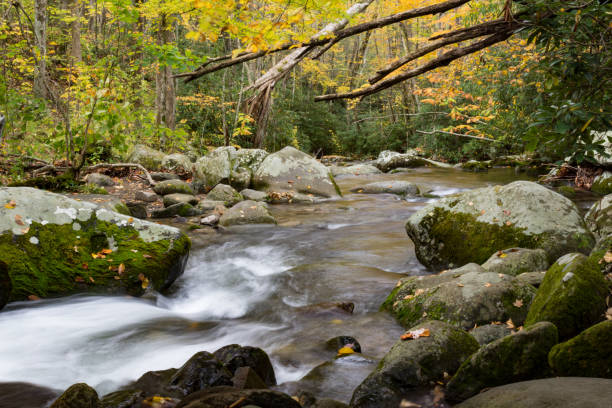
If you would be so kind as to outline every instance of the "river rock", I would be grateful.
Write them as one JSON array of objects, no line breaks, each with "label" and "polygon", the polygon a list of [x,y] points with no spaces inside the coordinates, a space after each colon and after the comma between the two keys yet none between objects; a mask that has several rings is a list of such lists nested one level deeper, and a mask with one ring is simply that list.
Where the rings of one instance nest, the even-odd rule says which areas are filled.
[{"label": "river rock", "polygon": [[194,206],[199,203],[199,199],[192,195],[179,193],[174,193],[172,194],[168,194],[163,197],[163,201],[164,207],[168,207],[172,205],[182,203],[186,203],[190,204]]},{"label": "river rock", "polygon": [[593,377],[612,378],[612,320],[606,320],[587,329],[575,337],[565,342],[554,346],[550,352],[548,360],[556,376],[574,376]]},{"label": "river rock", "polygon": [[234,188],[238,190],[242,190],[249,187],[251,183],[252,173],[249,169],[242,167],[238,167],[232,171],[229,178],[229,184]]},{"label": "river rock", "polygon": [[487,172],[490,167],[491,167],[491,163],[487,161],[482,161],[470,160],[466,162],[459,164],[459,166],[462,170],[466,171],[477,172]]},{"label": "river rock", "polygon": [[224,212],[221,216],[219,221],[220,225],[225,226],[248,224],[275,224],[276,220],[270,215],[267,204],[250,200],[246,200],[239,203]]},{"label": "river rock", "polygon": [[271,204],[296,204],[300,203],[311,204],[317,201],[316,200],[313,194],[305,194],[293,192],[278,192],[272,191],[267,193],[267,201]]},{"label": "river rock", "polygon": [[[178,370],[175,368],[171,368],[171,369],[152,371],[147,372],[144,374],[134,382],[125,387],[125,390],[133,392],[136,390],[142,392],[143,399],[145,397],[156,395],[171,395],[175,396],[183,394],[174,391],[169,391],[167,388],[171,380]],[[107,399],[105,395],[103,399]]]},{"label": "river rock", "polygon": [[310,156],[292,147],[288,146],[281,150],[266,157],[254,174],[253,182],[256,189],[271,192],[280,192],[293,191],[305,194],[312,194],[324,197],[334,197],[340,195],[339,190],[327,168]]},{"label": "river rock", "polygon": [[606,309],[606,297],[608,293],[608,286],[599,268],[598,261],[595,257],[588,258],[581,254],[573,253],[559,258],[546,273],[545,277],[534,298],[524,325],[529,326],[541,321],[548,321],[553,323],[558,327],[560,340],[566,340],[578,334],[585,329],[601,320]]},{"label": "river rock", "polygon": [[129,154],[127,160],[128,162],[141,164],[144,167],[149,170],[160,170],[162,167],[162,163],[164,159],[165,155],[163,152],[155,150],[139,143],[138,145],[135,145]]},{"label": "river rock", "polygon": [[541,249],[510,248],[495,253],[482,265],[484,269],[490,272],[500,273],[515,276],[525,272],[546,271],[550,265],[548,261],[546,252]]},{"label": "river rock", "polygon": [[546,271],[540,271],[536,272],[527,272],[517,275],[517,279],[521,280],[535,287],[535,288],[539,288],[539,287],[543,281],[546,274]]},{"label": "river rock", "polygon": [[416,196],[419,192],[418,186],[411,182],[395,180],[391,180],[389,181],[375,182],[351,189],[351,192],[354,192],[368,194],[394,194],[404,196]]},{"label": "river rock", "polygon": [[15,407],[24,408],[35,408],[48,407],[62,392],[28,383],[16,382],[10,382],[8,383],[0,383],[0,407],[5,408],[11,408]]},{"label": "river rock", "polygon": [[[159,291],[166,289],[183,271],[190,247],[190,239],[178,229],[141,220],[109,211],[93,203],[74,200],[61,195],[30,188],[8,188],[0,188],[0,260],[7,264],[12,283],[11,300],[20,300],[32,295],[40,297],[63,295],[78,292],[128,293],[140,296],[148,286]],[[117,270],[122,263],[125,271],[118,275]]]},{"label": "river rock", "polygon": [[547,359],[549,351],[558,341],[558,335],[556,327],[550,322],[540,322],[528,328],[502,338],[486,345],[481,348],[462,364],[458,371],[451,379],[446,388],[446,399],[453,401],[462,401],[476,394],[482,389],[511,383],[519,381],[541,378],[549,374]]},{"label": "river rock", "polygon": [[107,210],[129,216],[132,215],[130,210],[124,202],[119,198],[115,196],[104,194],[74,194],[70,196],[76,200],[82,201],[82,200],[91,202]]},{"label": "river rock", "polygon": [[99,398],[96,391],[85,383],[79,383],[71,386],[55,401],[51,404],[50,408],[98,408]]},{"label": "river rock", "polygon": [[344,347],[349,347],[357,353],[361,353],[361,347],[358,341],[354,337],[348,336],[337,336],[326,341],[325,345],[328,350],[337,352],[339,350]]},{"label": "river rock", "polygon": [[357,164],[349,166],[329,166],[330,171],[333,176],[348,175],[362,175],[379,174],[383,172],[373,165],[369,164]]},{"label": "river rock", "polygon": [[469,332],[478,342],[481,345],[485,345],[509,335],[513,332],[513,331],[504,324],[498,324],[489,324],[477,327],[473,329]]},{"label": "river rock", "polygon": [[5,262],[0,261],[0,309],[2,309],[8,302],[10,298],[12,287],[11,279],[8,272],[8,268]]},{"label": "river rock", "polygon": [[276,379],[273,367],[267,354],[262,349],[249,346],[241,346],[237,344],[233,344],[220,348],[212,354],[234,375],[240,367],[249,367],[254,370],[267,386],[271,386],[276,385]]},{"label": "river rock", "polygon": [[136,201],[127,201],[125,204],[129,210],[130,214],[134,217],[141,219],[145,219],[148,217],[146,204]]},{"label": "river rock", "polygon": [[168,180],[157,183],[153,188],[156,193],[163,196],[171,194],[179,193],[183,194],[194,195],[193,188],[189,184],[184,181],[180,180]]},{"label": "river rock", "polygon": [[266,201],[268,196],[267,193],[255,190],[249,189],[245,189],[239,192],[244,198],[245,200],[260,201]]},{"label": "river rock", "polygon": [[194,183],[200,192],[206,192],[220,183],[229,183],[233,165],[236,155],[236,149],[231,146],[227,147],[220,147],[197,160],[194,166]]},{"label": "river rock", "polygon": [[102,397],[98,405],[98,408],[137,408],[142,407],[142,401],[145,400],[146,396],[144,392],[140,390],[133,390],[122,390],[107,394]]},{"label": "river rock", "polygon": [[223,202],[225,206],[230,207],[243,200],[245,198],[232,187],[228,185],[222,184],[218,184],[207,194],[206,200],[219,201]]},{"label": "river rock", "polygon": [[375,163],[376,167],[383,172],[388,172],[396,168],[409,168],[425,166],[429,164],[428,161],[421,157],[411,154],[401,154],[397,152],[385,151],[381,151]]},{"label": "river rock", "polygon": [[560,407],[569,408],[609,408],[612,397],[612,380],[596,378],[559,377],[520,382],[493,388],[475,396],[454,407],[459,408],[481,408],[485,407],[506,408],[533,408],[537,407],[548,408]]},{"label": "river rock", "polygon": [[201,201],[197,204],[197,208],[202,211],[205,212],[215,210],[215,211],[219,211],[221,213],[225,212],[227,209],[225,206],[223,201],[215,201],[206,199]]},{"label": "river rock", "polygon": [[149,202],[153,202],[157,201],[159,197],[155,192],[145,191],[136,191],[135,195],[135,199],[140,201]]},{"label": "river rock", "polygon": [[155,181],[160,181],[175,180],[179,180],[181,179],[179,175],[177,174],[165,172],[152,172],[151,174],[150,172],[151,178]]},{"label": "river rock", "polygon": [[383,358],[376,369],[356,388],[353,394],[350,406],[356,408],[375,408],[398,407],[403,395],[418,387],[427,385],[431,382],[442,380],[445,373],[452,374],[458,369],[462,362],[478,349],[478,342],[466,332],[456,327],[443,322],[431,320],[414,327],[410,330],[428,329],[431,335],[427,337],[422,337],[412,340],[399,340]]},{"label": "river rock", "polygon": [[511,318],[518,328],[523,322],[535,293],[535,288],[511,276],[489,272],[477,272],[457,273],[451,270],[438,275],[402,278],[383,305],[406,328],[428,319],[439,319],[470,330],[475,324],[482,325]]},{"label": "river rock", "polygon": [[417,257],[425,266],[440,270],[452,265],[462,265],[470,262],[483,263],[495,252],[501,249],[515,247],[544,249],[551,261],[566,253],[573,251],[589,252],[594,243],[594,238],[588,230],[575,204],[563,196],[533,182],[517,181],[507,185],[482,188],[447,197],[426,206],[411,216],[406,225],[407,232],[414,243]]},{"label": "river rock", "polygon": [[598,240],[609,235],[612,234],[612,194],[608,194],[592,206],[587,213],[585,217],[586,224]]},{"label": "river rock", "polygon": [[192,394],[183,399],[175,408],[225,408],[229,407],[237,401],[240,401],[239,407],[244,408],[250,407],[273,408],[301,408],[300,404],[288,395],[282,393],[277,391],[267,390],[250,390],[252,389],[241,390],[231,387],[219,386],[200,391]]},{"label": "river rock", "polygon": [[194,207],[188,203],[177,203],[164,208],[154,209],[151,213],[151,218],[168,218],[176,216],[185,217],[189,217],[201,215],[202,211]]},{"label": "river rock", "polygon": [[603,195],[612,194],[612,171],[605,171],[594,179],[591,187],[591,191]]},{"label": "river rock", "polygon": [[207,388],[224,385],[232,385],[231,379],[232,375],[230,371],[212,354],[204,351],[196,353],[174,374],[170,380],[167,389],[175,391],[185,396]]},{"label": "river rock", "polygon": [[116,185],[112,178],[106,175],[99,173],[90,173],[85,177],[85,181],[88,183],[96,185],[102,187],[108,187]]},{"label": "river rock", "polygon": [[244,168],[248,169],[252,172],[256,171],[257,169],[269,154],[269,153],[264,150],[260,149],[238,149],[235,154],[234,165]]},{"label": "river rock", "polygon": [[184,174],[189,174],[192,172],[193,164],[188,156],[180,153],[176,153],[164,156],[162,163],[162,167],[167,170],[175,173]]}]

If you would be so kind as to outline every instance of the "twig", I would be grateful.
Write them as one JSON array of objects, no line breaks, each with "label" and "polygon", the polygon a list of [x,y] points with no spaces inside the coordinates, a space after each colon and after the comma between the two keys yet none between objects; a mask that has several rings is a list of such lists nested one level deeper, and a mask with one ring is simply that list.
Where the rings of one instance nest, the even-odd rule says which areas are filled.
[{"label": "twig", "polygon": [[86,174],[98,169],[103,168],[111,168],[132,167],[137,168],[143,172],[147,180],[152,187],[157,184],[152,178],[150,174],[141,164],[135,163],[101,163],[92,166],[86,167],[83,172]]},{"label": "twig", "polygon": [[497,143],[501,143],[501,141],[493,139],[491,139],[469,135],[459,133],[443,131],[441,130],[435,130],[428,132],[419,130],[415,130],[416,133],[425,134],[432,135],[430,134],[441,133],[456,136],[475,139],[477,140],[493,142]]}]

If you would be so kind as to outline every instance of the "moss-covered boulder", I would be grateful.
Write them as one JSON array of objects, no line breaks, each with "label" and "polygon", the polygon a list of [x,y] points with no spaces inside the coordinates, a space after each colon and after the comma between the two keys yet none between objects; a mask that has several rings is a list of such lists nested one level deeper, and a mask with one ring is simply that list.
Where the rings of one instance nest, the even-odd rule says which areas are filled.
[{"label": "moss-covered boulder", "polygon": [[596,193],[603,195],[612,194],[612,172],[606,171],[595,178],[592,185],[591,190]]},{"label": "moss-covered boulder", "polygon": [[93,184],[100,187],[107,187],[114,186],[115,184],[114,180],[109,176],[99,173],[91,173],[87,175],[86,175],[85,179],[86,183]]},{"label": "moss-covered boulder", "polygon": [[612,234],[612,194],[608,194],[592,206],[587,213],[585,217],[586,224],[596,237],[596,238],[600,239]]},{"label": "moss-covered boulder", "polygon": [[199,192],[207,192],[219,183],[228,183],[233,169],[233,163],[236,157],[236,149],[231,146],[227,147],[222,147],[218,148],[197,160],[194,166],[194,182]]},{"label": "moss-covered boulder", "polygon": [[252,173],[249,169],[242,167],[236,167],[231,173],[229,180],[229,184],[234,188],[238,190],[242,190],[248,188],[251,183]]},{"label": "moss-covered boulder", "polygon": [[522,324],[535,294],[535,288],[516,278],[506,275],[476,270],[468,271],[464,270],[452,270],[437,275],[402,278],[383,305],[404,327],[409,327],[428,319],[438,319],[469,329],[477,325],[510,319],[518,326]]},{"label": "moss-covered boulder", "polygon": [[142,402],[145,398],[145,393],[140,390],[122,390],[110,393],[105,395],[101,398],[99,403],[98,408],[131,408],[142,407]]},{"label": "moss-covered boulder", "polygon": [[276,221],[269,211],[266,203],[247,200],[239,203],[224,212],[221,216],[219,221],[220,225],[225,226],[248,224],[276,224]]},{"label": "moss-covered boulder", "polygon": [[224,184],[218,184],[207,194],[206,198],[207,200],[223,202],[225,206],[230,207],[236,204],[244,199],[241,194],[237,192],[234,188],[228,185]]},{"label": "moss-covered boulder", "polygon": [[350,406],[356,408],[373,408],[398,407],[403,395],[415,389],[443,379],[445,373],[452,374],[458,369],[462,362],[478,349],[479,345],[475,339],[466,332],[456,327],[443,322],[431,320],[414,327],[410,330],[429,329],[429,336],[406,340],[399,340],[383,358],[376,369],[356,388],[353,394]]},{"label": "moss-covered boulder", "polygon": [[166,289],[183,271],[190,247],[190,239],[177,229],[144,221],[110,211],[90,202],[78,201],[56,194],[30,188],[0,188],[0,261],[7,264],[12,286],[11,300],[24,299],[31,295],[42,297],[56,296],[79,292],[120,293],[142,294],[148,286],[159,291]]},{"label": "moss-covered boulder", "polygon": [[502,322],[495,324],[489,324],[481,326],[476,327],[468,332],[477,340],[480,345],[485,345],[509,335],[513,332],[506,324],[499,324]]},{"label": "moss-covered boulder", "polygon": [[561,376],[572,376],[593,377],[612,378],[612,320],[606,320],[587,329],[575,337],[552,348],[548,357],[549,363],[556,375]]},{"label": "moss-covered boulder", "polygon": [[163,152],[153,149],[141,144],[138,144],[133,147],[129,153],[127,159],[128,162],[141,164],[144,167],[150,170],[159,170],[163,167],[162,165],[165,155]]},{"label": "moss-covered boulder", "polygon": [[183,154],[179,153],[174,153],[163,157],[162,164],[161,164],[164,169],[177,173],[182,174],[191,174],[193,168],[193,164],[189,157]]},{"label": "moss-covered boulder", "polygon": [[504,186],[496,186],[477,189],[444,198],[423,208],[411,216],[406,225],[407,232],[414,243],[417,257],[426,266],[438,270],[471,262],[483,263],[495,252],[502,249],[515,247],[544,249],[551,261],[566,253],[574,251],[588,253],[594,244],[594,238],[587,228],[576,206],[568,199],[538,184],[526,181],[517,181]]},{"label": "moss-covered boulder", "polygon": [[580,332],[603,319],[603,314],[606,309],[606,297],[608,293],[608,285],[599,268],[598,261],[593,257],[588,258],[581,254],[573,253],[564,256],[557,260],[547,272],[530,308],[525,324],[527,326],[543,321],[548,321],[553,323],[558,327],[560,340],[566,340],[580,333]]},{"label": "moss-covered boulder", "polygon": [[151,218],[168,218],[177,216],[184,217],[188,217],[201,215],[203,211],[195,207],[188,203],[184,202],[170,205],[164,208],[154,209],[151,213]]},{"label": "moss-covered boulder", "polygon": [[97,392],[90,386],[84,383],[79,383],[71,386],[55,401],[51,404],[50,408],[99,408],[99,398]]},{"label": "moss-covered boulder", "polygon": [[489,161],[485,161],[469,160],[469,161],[459,164],[459,166],[462,170],[466,171],[477,172],[487,172],[488,170],[491,166],[491,162]]},{"label": "moss-covered boulder", "polygon": [[394,180],[389,181],[375,182],[371,183],[351,189],[351,192],[354,192],[366,194],[394,194],[402,196],[415,196],[419,194],[419,189],[417,185],[408,181]]},{"label": "moss-covered boulder", "polygon": [[12,285],[10,277],[6,263],[0,261],[0,309],[2,309],[9,301],[12,289]]},{"label": "moss-covered boulder", "polygon": [[490,389],[467,400],[454,407],[458,408],[555,408],[559,407],[568,408],[609,408],[612,397],[612,380],[596,378],[559,377],[519,382]]},{"label": "moss-covered boulder", "polygon": [[159,195],[164,196],[170,194],[177,194],[175,193],[193,195],[194,191],[191,185],[185,181],[179,180],[167,180],[157,183],[152,189]]},{"label": "moss-covered boulder", "polygon": [[507,336],[486,345],[481,348],[462,364],[460,368],[447,385],[446,392],[447,399],[453,401],[462,401],[476,394],[482,389],[520,381],[541,378],[549,374],[547,359],[549,351],[558,341],[558,335],[556,327],[550,322],[541,322],[529,328]]},{"label": "moss-covered boulder", "polygon": [[173,193],[175,194],[170,194],[163,196],[163,203],[164,207],[168,207],[172,205],[183,203],[187,203],[193,206],[197,205],[200,200],[196,197],[192,195],[179,193]]},{"label": "moss-covered boulder", "polygon": [[292,147],[288,146],[277,152],[267,156],[255,172],[253,178],[253,183],[256,189],[271,192],[295,192],[307,194],[312,194],[324,197],[333,197],[338,196],[340,192],[328,168],[310,156]]},{"label": "moss-covered boulder", "polygon": [[530,272],[543,271],[547,270],[550,265],[546,252],[540,249],[511,248],[495,252],[482,266],[485,269],[490,272],[500,273],[515,276],[525,272]]}]

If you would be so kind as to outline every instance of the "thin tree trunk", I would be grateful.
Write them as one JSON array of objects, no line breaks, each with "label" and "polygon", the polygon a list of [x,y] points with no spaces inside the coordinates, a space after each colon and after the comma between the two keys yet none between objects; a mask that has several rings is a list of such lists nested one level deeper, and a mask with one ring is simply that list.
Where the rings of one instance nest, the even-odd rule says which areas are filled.
[{"label": "thin tree trunk", "polygon": [[81,34],[81,22],[82,8],[80,4],[79,0],[72,0],[72,15],[75,19],[71,24],[71,39],[70,54],[74,61],[78,62],[82,61]]},{"label": "thin tree trunk", "polygon": [[[156,78],[156,123],[159,125],[163,124],[170,129],[175,129],[175,116],[176,90],[171,68],[168,64],[158,67]],[[169,24],[166,14],[161,17],[160,25],[157,34],[157,44],[164,45],[174,41],[174,33],[171,22]]]},{"label": "thin tree trunk", "polygon": [[47,68],[46,61],[47,49],[46,45],[47,39],[47,0],[35,0],[34,30],[35,38],[35,43],[38,55],[38,61],[34,84],[34,90],[35,94],[41,97],[47,97],[48,94],[46,82],[47,78]]}]

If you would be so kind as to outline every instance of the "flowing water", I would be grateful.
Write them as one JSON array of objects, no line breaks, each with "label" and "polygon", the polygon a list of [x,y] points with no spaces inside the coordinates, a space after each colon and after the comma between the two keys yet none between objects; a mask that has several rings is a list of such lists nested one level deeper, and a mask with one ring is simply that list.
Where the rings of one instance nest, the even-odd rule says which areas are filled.
[{"label": "flowing water", "polygon": [[[148,371],[180,366],[193,354],[201,350],[211,351],[231,343],[261,347],[271,355],[279,384],[299,380],[314,367],[333,358],[334,353],[325,352],[323,344],[330,337],[349,334],[359,341],[365,358],[344,359],[329,371],[321,370],[306,387],[320,395],[348,401],[353,390],[403,332],[396,322],[378,309],[399,278],[407,274],[429,273],[416,259],[413,246],[404,229],[405,222],[411,214],[433,199],[423,198],[404,200],[392,195],[350,194],[349,189],[369,182],[384,180],[408,180],[431,187],[433,194],[442,196],[468,189],[513,181],[518,178],[510,169],[496,169],[486,173],[468,173],[454,170],[425,168],[393,175],[344,176],[337,179],[345,197],[312,205],[280,205],[271,207],[279,225],[234,227],[221,232],[199,231],[192,232],[193,248],[185,272],[167,295],[144,299],[126,297],[78,296],[32,302],[18,302],[8,305],[0,314],[0,382],[24,381],[62,390],[77,382],[87,382],[103,394],[114,390]],[[323,302],[353,302],[356,306],[352,315],[316,305]]]}]

